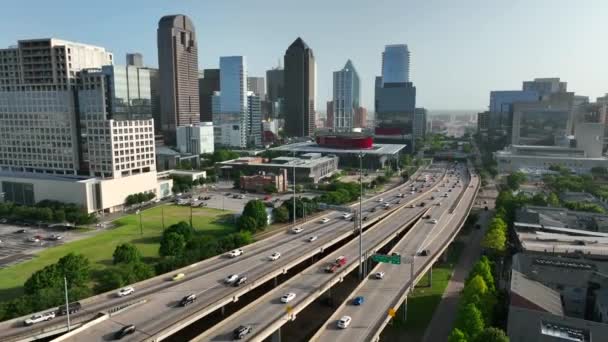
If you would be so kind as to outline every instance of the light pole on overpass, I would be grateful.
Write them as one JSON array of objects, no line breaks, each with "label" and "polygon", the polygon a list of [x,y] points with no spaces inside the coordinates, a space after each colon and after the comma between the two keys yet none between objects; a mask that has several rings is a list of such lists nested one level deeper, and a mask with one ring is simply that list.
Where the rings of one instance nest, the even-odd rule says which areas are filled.
[{"label": "light pole on overpass", "polygon": [[[295,229],[296,223],[296,172],[295,161],[296,160],[292,160],[293,166],[293,225]],[[292,154],[293,154],[293,158],[295,159],[295,151],[293,151]]]},{"label": "light pole on overpass", "polygon": [[363,277],[363,273],[362,256],[362,219],[363,221],[362,209],[363,184],[362,179],[363,175],[362,168],[362,161],[364,154],[360,151],[358,155],[360,164],[360,190],[359,213],[358,217],[359,223],[359,276],[362,281]]}]

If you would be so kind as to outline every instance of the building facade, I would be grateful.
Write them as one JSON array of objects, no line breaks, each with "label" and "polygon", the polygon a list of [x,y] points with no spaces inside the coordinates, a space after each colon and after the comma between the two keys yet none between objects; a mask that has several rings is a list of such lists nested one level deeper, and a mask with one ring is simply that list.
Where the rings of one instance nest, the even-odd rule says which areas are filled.
[{"label": "building facade", "polygon": [[199,78],[199,91],[200,113],[201,122],[213,122],[212,98],[214,91],[220,91],[220,69],[205,69],[203,72],[202,78]]},{"label": "building facade", "polygon": [[332,127],[336,132],[349,132],[355,127],[354,122],[355,111],[359,108],[360,100],[360,83],[359,76],[351,60],[348,60],[344,67],[340,70],[333,73],[333,102],[334,106],[333,110],[334,114]]},{"label": "building facade", "polygon": [[287,176],[287,169],[279,169],[277,173],[271,173],[261,172],[260,174],[248,176],[240,176],[240,188],[247,191],[264,192],[269,192],[270,188],[276,192],[281,193],[286,192],[288,183]]},{"label": "building facade", "polygon": [[197,126],[181,126],[177,128],[177,147],[180,153],[195,154],[195,155],[206,154],[210,154],[214,152],[214,130],[212,122],[202,122]]},{"label": "building facade", "polygon": [[254,93],[260,97],[261,101],[265,101],[266,99],[266,92],[265,81],[264,77],[247,77],[247,90],[252,92]]},{"label": "building facade", "polygon": [[424,139],[426,134],[427,118],[427,110],[424,108],[416,108],[414,113],[413,130],[413,135],[415,139]]},{"label": "building facade", "polygon": [[261,97],[253,92],[248,92],[247,101],[247,112],[248,110],[247,116],[248,120],[247,131],[248,146],[262,146],[262,124]]},{"label": "building facade", "polygon": [[282,116],[282,107],[284,104],[284,70],[279,67],[266,71],[266,98],[268,102],[269,111],[268,112],[270,118],[277,118]]},{"label": "building facade", "polygon": [[198,61],[197,38],[194,26],[189,18],[183,15],[172,15],[161,18],[158,25],[157,36],[161,107],[161,121],[160,126],[166,142],[170,145],[176,145],[176,127],[186,125],[195,125],[200,122],[199,105],[198,74]]},{"label": "building facade", "polygon": [[355,111],[354,120],[354,125],[353,123],[354,128],[365,128],[367,125],[367,109],[363,107],[359,106]]},{"label": "building facade", "polygon": [[295,137],[301,137],[310,136],[314,133],[315,125],[316,71],[316,63],[312,49],[299,37],[289,47],[284,55],[285,67],[284,73],[285,91],[285,132],[288,136]]},{"label": "building facade", "polygon": [[394,45],[387,45],[382,55],[382,83],[383,87],[387,83],[403,83],[410,82],[409,72],[410,66],[410,53],[406,44],[396,44]]}]

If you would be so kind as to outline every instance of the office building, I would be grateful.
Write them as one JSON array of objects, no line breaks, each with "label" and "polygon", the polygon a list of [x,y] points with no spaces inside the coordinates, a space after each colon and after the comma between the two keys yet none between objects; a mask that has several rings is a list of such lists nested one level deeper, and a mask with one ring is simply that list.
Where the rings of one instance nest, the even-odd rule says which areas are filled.
[{"label": "office building", "polygon": [[410,62],[410,53],[406,44],[397,44],[395,45],[387,45],[382,55],[382,86],[388,83],[403,83],[410,82],[409,74]]},{"label": "office building", "polygon": [[375,100],[375,112],[376,136],[383,136],[390,140],[393,135],[394,139],[400,139],[411,140],[411,136],[413,132],[413,119],[416,106],[416,89],[411,82],[403,83],[392,83],[382,86],[382,77],[376,77]]},{"label": "office building", "polygon": [[213,122],[212,98],[214,91],[220,91],[220,69],[205,69],[202,74],[202,78],[199,78],[199,91],[200,113],[201,122]]},{"label": "office building", "polygon": [[140,53],[127,53],[126,58],[126,64],[129,66],[142,67],[144,66],[143,59],[143,55]]},{"label": "office building", "polygon": [[490,116],[490,112],[486,111],[485,112],[481,112],[477,114],[477,129],[480,134],[487,134],[489,127]]},{"label": "office building", "polygon": [[[152,80],[155,70],[151,70],[147,68],[130,65],[123,66],[115,65],[106,65],[101,68],[101,74],[106,78],[106,82],[108,94],[108,105],[111,107],[110,112],[113,118],[119,120],[130,120],[134,119],[141,120],[149,119],[153,118]],[[87,74],[93,74],[89,70]]]},{"label": "office building", "polygon": [[513,104],[513,122],[511,143],[515,145],[528,145],[551,146],[557,145],[556,141],[562,137],[571,134],[573,123],[573,111],[574,93],[558,93],[549,95],[540,102],[519,102]]},{"label": "office building", "polygon": [[261,97],[254,93],[250,91],[247,96],[247,120],[248,118],[247,132],[248,146],[262,146],[262,122],[261,101]]},{"label": "office building", "polygon": [[523,103],[538,102],[540,98],[538,92],[534,90],[516,90],[514,91],[490,91],[489,118],[489,128],[497,140],[500,137],[506,137],[506,143],[510,142],[512,132],[513,112],[513,103]]},{"label": "office building", "polygon": [[326,104],[326,128],[334,129],[334,102],[332,101],[327,101]]},{"label": "office building", "polygon": [[259,96],[262,102],[266,100],[266,90],[265,81],[264,77],[247,77],[247,90],[252,92]]},{"label": "office building", "polygon": [[266,71],[266,98],[268,102],[268,116],[271,118],[277,118],[283,115],[282,111],[284,103],[284,70],[279,67]]},{"label": "office building", "polygon": [[192,154],[196,155],[205,154],[210,154],[214,152],[214,130],[212,122],[202,122],[196,126],[181,126],[177,128],[177,147],[179,152],[183,154]]},{"label": "office building", "polygon": [[340,70],[333,73],[333,96],[334,110],[333,127],[334,131],[350,132],[354,126],[354,117],[356,109],[359,108],[360,96],[360,85],[359,76],[351,60],[348,60],[344,67]]},{"label": "office building", "polygon": [[415,139],[424,139],[426,134],[427,118],[427,110],[424,108],[416,108],[414,113],[413,130],[413,135]]},{"label": "office building", "polygon": [[354,128],[365,128],[367,125],[367,109],[363,107],[359,106],[355,111],[354,122]]},{"label": "office building", "polygon": [[541,97],[545,97],[551,94],[558,93],[563,93],[567,92],[567,82],[561,82],[559,78],[536,78],[532,81],[524,81],[522,88],[525,91],[535,91]]},{"label": "office building", "polygon": [[316,71],[316,63],[312,49],[299,37],[289,46],[284,56],[285,108],[285,125],[284,130],[287,136],[294,137],[301,137],[310,136],[314,133],[315,125]]},{"label": "office building", "polygon": [[172,15],[161,18],[158,25],[157,36],[160,84],[161,112],[161,121],[160,126],[166,142],[170,145],[176,145],[176,127],[187,125],[197,125],[200,121],[198,83],[198,55],[195,29],[190,19],[183,15]]}]

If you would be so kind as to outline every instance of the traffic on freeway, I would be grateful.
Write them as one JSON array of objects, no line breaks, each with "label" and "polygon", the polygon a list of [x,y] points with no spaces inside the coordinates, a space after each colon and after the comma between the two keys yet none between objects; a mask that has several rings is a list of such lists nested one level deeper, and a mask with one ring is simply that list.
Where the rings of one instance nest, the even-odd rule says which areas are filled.
[{"label": "traffic on freeway", "polygon": [[[295,316],[300,311],[317,298],[347,273],[358,265],[359,248],[357,238],[326,257],[314,265],[277,287],[246,307],[219,323],[199,336],[195,341],[231,341],[235,336],[235,332],[242,326],[248,326],[252,330],[245,336],[240,338],[244,340],[261,341]],[[443,181],[436,187],[440,192],[429,192],[412,208],[407,207],[398,211],[381,222],[372,230],[365,232],[363,236],[363,254],[369,256],[385,244],[408,225],[408,221],[413,221],[420,216],[419,225],[425,226],[425,230],[416,236],[433,240],[435,236],[441,233],[441,229],[432,229],[439,226],[430,222],[436,217],[442,224],[447,218],[446,213],[457,199],[464,187],[456,185],[460,177],[456,174]],[[296,294],[287,306],[279,298],[290,293]],[[368,302],[367,298],[363,297],[358,299],[352,298],[351,303],[357,302],[363,308]],[[442,192],[448,195],[446,197],[433,195]],[[449,193],[447,189],[458,189]],[[420,206],[422,202],[426,203],[424,207]],[[445,203],[437,207],[436,203]],[[406,238],[411,234],[407,233]]]},{"label": "traffic on freeway", "polygon": [[[369,277],[352,292],[346,302],[341,305],[313,337],[311,341],[375,341],[389,319],[389,309],[397,310],[402,299],[412,284],[412,261],[414,266],[414,280],[424,275],[425,268],[439,256],[442,249],[449,244],[467,215],[471,204],[476,195],[478,178],[474,177],[470,178],[470,184],[465,170],[459,169],[464,184],[462,189],[464,193],[457,207],[451,212],[446,206],[436,207],[431,215],[437,219],[437,223],[433,224],[426,220],[419,221],[408,233],[390,252],[402,255],[402,265],[394,265],[381,263],[376,266]],[[360,306],[350,305],[350,301],[358,297],[364,297],[364,303]],[[343,317],[349,317],[350,325],[344,328],[340,322]],[[383,273],[382,279],[378,279],[372,275],[378,272]],[[408,314],[417,314],[409,310]],[[473,185],[472,188],[466,185]]]},{"label": "traffic on freeway", "polygon": [[[245,293],[333,244],[353,234],[354,222],[344,218],[341,212],[333,211],[324,216],[330,220],[325,223],[310,221],[302,226],[302,233],[294,233],[290,230],[242,248],[242,253],[238,252],[198,263],[185,270],[180,270],[184,275],[180,281],[170,281],[174,274],[167,275],[163,281],[152,286],[133,285],[138,290],[129,296],[131,300],[138,298],[145,298],[147,302],[129,309],[122,313],[89,328],[72,337],[71,340],[103,340],[123,327],[131,324],[135,325],[135,332],[125,339],[130,340],[142,340],[152,336],[162,339],[169,329],[176,329],[181,324],[199,319],[233,301]],[[391,210],[383,210],[384,203],[390,203],[393,210],[420,196],[424,196],[424,192],[406,195],[404,190],[412,188],[413,183],[419,191],[427,191],[434,184],[429,181],[425,184],[418,182],[408,182],[382,194],[383,200],[381,204],[374,197],[363,203],[363,212],[368,219],[365,224],[376,218],[389,214]],[[102,311],[121,303],[120,299],[108,297],[106,302],[99,303],[93,308],[90,304],[87,309],[90,313]],[[178,308],[178,301],[190,294],[196,294],[197,300],[186,309]],[[440,166],[434,166],[429,170],[424,172],[439,178],[446,170]],[[230,276],[236,276],[237,280],[226,283],[225,279]],[[275,261],[269,257],[276,253],[281,255]],[[317,236],[314,242],[308,242],[310,236]]]}]

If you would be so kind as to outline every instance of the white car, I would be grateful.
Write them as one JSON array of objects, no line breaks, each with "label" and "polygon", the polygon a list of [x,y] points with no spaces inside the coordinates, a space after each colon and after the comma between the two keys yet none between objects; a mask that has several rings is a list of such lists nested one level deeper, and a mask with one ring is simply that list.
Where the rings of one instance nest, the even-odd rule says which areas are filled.
[{"label": "white car", "polygon": [[390,204],[388,203],[384,203],[383,207],[384,205],[384,208],[389,208],[390,206]]},{"label": "white car", "polygon": [[272,253],[269,257],[268,256],[269,260],[273,261],[279,259],[281,255],[281,253],[277,252]]},{"label": "white car", "polygon": [[121,289],[117,292],[117,296],[120,297],[126,296],[131,294],[135,291],[133,287],[129,286]]},{"label": "white car", "polygon": [[344,316],[340,318],[337,323],[338,328],[344,329],[348,327],[352,320],[353,319],[349,316]]},{"label": "white car", "polygon": [[324,218],[320,220],[320,223],[326,223],[330,221],[330,219],[328,218]]},{"label": "white car", "polygon": [[28,238],[28,241],[31,242],[36,243],[34,242],[39,242],[40,240],[38,238],[34,237],[32,237]]},{"label": "white car", "polygon": [[432,224],[436,224],[438,222],[437,219],[431,219],[430,222]]},{"label": "white car", "polygon": [[232,274],[225,278],[224,281],[227,284],[231,284],[235,282],[239,279],[239,275],[237,274]]},{"label": "white car", "polygon": [[235,249],[228,254],[230,258],[234,258],[243,254],[243,250],[241,249]]},{"label": "white car", "polygon": [[312,242],[316,241],[318,237],[315,235],[311,236],[307,239],[308,242]]},{"label": "white car", "polygon": [[293,227],[292,230],[293,233],[296,234],[297,234],[303,231],[303,228],[301,227]]},{"label": "white car", "polygon": [[47,321],[48,321],[55,318],[55,312],[50,312],[46,313],[42,313],[36,314],[25,320],[24,323],[26,325],[32,325],[40,322]]},{"label": "white car", "polygon": [[374,278],[377,279],[383,279],[383,278],[385,274],[384,272],[378,272],[374,274]]},{"label": "white car", "polygon": [[287,303],[295,299],[296,295],[296,294],[291,292],[282,296],[280,300],[281,300],[282,303]]},{"label": "white car", "polygon": [[385,200],[383,198],[379,198],[378,200],[377,198],[377,202],[382,202]]},{"label": "white car", "polygon": [[50,237],[51,240],[53,240],[57,241],[63,239],[63,236],[54,234],[53,233]]},{"label": "white car", "polygon": [[352,217],[352,214],[350,213],[343,213],[342,218],[344,219],[348,219]]}]

